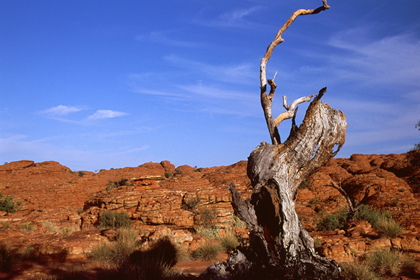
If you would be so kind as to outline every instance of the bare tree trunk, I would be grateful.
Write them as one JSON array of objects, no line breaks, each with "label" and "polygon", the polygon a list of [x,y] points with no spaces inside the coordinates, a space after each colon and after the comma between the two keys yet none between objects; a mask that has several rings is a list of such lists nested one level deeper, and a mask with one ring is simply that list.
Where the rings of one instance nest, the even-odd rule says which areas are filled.
[{"label": "bare tree trunk", "polygon": [[[318,94],[297,98],[289,107],[286,97],[283,97],[283,107],[287,110],[275,118],[272,117],[271,105],[277,87],[273,79],[266,80],[266,65],[275,47],[284,41],[281,36],[299,15],[316,14],[329,8],[327,1],[323,0],[323,6],[312,10],[297,10],[279,30],[274,39],[267,49],[260,66],[261,103],[272,143],[262,143],[249,155],[247,172],[253,187],[253,193],[250,199],[243,200],[232,184],[229,188],[233,197],[232,205],[236,214],[247,224],[250,231],[250,246],[244,255],[239,252],[230,256],[229,260],[223,264],[212,265],[203,276],[204,279],[340,279],[340,269],[337,263],[333,260],[319,256],[315,253],[313,240],[302,227],[297,215],[294,201],[299,185],[310,175],[330,160],[340,149],[345,141],[347,123],[345,115],[341,111],[333,109],[328,104],[320,102],[327,89],[321,89]],[[277,127],[283,120],[292,118],[292,127],[289,137],[282,144]],[[302,123],[298,128],[294,120],[297,110],[297,105],[312,100]],[[267,83],[271,91],[267,94]]]},{"label": "bare tree trunk", "polygon": [[[328,162],[330,158],[336,154],[345,141],[345,131],[347,124],[343,113],[330,107],[320,101],[321,93],[311,103],[301,126],[292,130],[291,134],[284,144],[272,145],[263,142],[251,153],[248,163],[248,175],[251,180],[253,188],[253,194],[248,202],[240,201],[235,189],[231,187],[232,195],[237,198],[232,202],[235,204],[236,214],[250,226],[251,232],[250,246],[254,256],[250,257],[256,268],[261,267],[268,278],[275,279],[337,279],[340,274],[338,265],[332,260],[320,257],[315,253],[312,239],[302,227],[295,210],[294,200],[298,187],[306,178],[320,167]],[[253,213],[251,219],[248,213]],[[241,212],[248,214],[244,216]]]}]

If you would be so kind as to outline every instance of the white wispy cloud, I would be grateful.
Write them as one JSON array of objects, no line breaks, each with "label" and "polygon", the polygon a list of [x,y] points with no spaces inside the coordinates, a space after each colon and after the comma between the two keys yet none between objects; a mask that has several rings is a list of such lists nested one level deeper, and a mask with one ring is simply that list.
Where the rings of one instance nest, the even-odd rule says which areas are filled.
[{"label": "white wispy cloud", "polygon": [[64,116],[73,113],[79,112],[85,109],[81,107],[72,106],[60,105],[57,106],[53,107],[52,107],[46,110],[42,111],[42,113],[52,116]]},{"label": "white wispy cloud", "polygon": [[103,119],[106,119],[119,117],[124,116],[129,114],[122,112],[110,110],[97,110],[95,113],[87,117],[87,120],[92,121]]},{"label": "white wispy cloud", "polygon": [[165,60],[169,62],[178,67],[186,69],[191,70],[196,73],[200,73],[204,74],[207,79],[211,79],[222,82],[227,82],[237,84],[247,84],[258,83],[258,71],[257,64],[247,63],[249,62],[244,62],[233,64],[228,64],[218,65],[200,61],[188,59],[175,55],[169,55],[164,57]]},{"label": "white wispy cloud", "polygon": [[206,97],[212,99],[225,99],[250,102],[255,101],[254,99],[257,99],[258,94],[252,95],[242,91],[230,90],[225,89],[201,84],[193,84],[189,85],[179,85],[178,87],[184,91],[189,97],[192,93],[195,96],[202,96],[197,98]]},{"label": "white wispy cloud", "polygon": [[197,47],[202,46],[202,44],[198,42],[176,39],[172,38],[167,34],[172,32],[163,32],[155,31],[147,34],[142,34],[135,36],[136,40],[144,42],[150,42],[168,45],[173,46],[182,47],[193,48]]},{"label": "white wispy cloud", "polygon": [[263,8],[260,6],[256,6],[252,7],[233,10],[220,15],[217,17],[212,19],[200,17],[195,19],[194,22],[203,25],[214,27],[218,27],[241,28],[251,28],[253,29],[262,27],[260,25],[247,19],[247,17],[261,10]]},{"label": "white wispy cloud", "polygon": [[370,40],[367,38],[359,38],[363,31],[353,30],[342,31],[331,38],[329,44],[334,47],[347,51],[347,54],[340,56],[332,57],[332,61],[341,71],[354,79],[362,80],[366,83],[394,84],[416,86],[420,80],[420,39],[413,34],[398,34],[393,36],[389,36],[375,40]]}]

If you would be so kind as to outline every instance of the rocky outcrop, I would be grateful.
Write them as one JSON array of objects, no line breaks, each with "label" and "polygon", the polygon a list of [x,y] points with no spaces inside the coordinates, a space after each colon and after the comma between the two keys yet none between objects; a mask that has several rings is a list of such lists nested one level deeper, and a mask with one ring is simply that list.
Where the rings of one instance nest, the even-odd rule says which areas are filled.
[{"label": "rocky outcrop", "polygon": [[[13,196],[15,201],[22,201],[21,210],[12,214],[0,212],[0,240],[17,248],[35,246],[47,255],[64,256],[68,260],[82,260],[102,240],[110,238],[96,228],[99,215],[106,211],[127,212],[145,246],[163,236],[169,236],[174,242],[192,250],[206,240],[194,234],[194,229],[203,227],[205,223],[222,228],[233,227],[234,221],[228,185],[234,183],[244,199],[251,194],[250,182],[246,174],[247,162],[242,161],[226,167],[196,168],[184,165],[177,167],[167,161],[159,163],[146,163],[139,166],[93,172],[83,171],[75,172],[54,161],[38,163],[26,160],[0,165],[0,192],[5,196]],[[341,262],[350,261],[372,250],[380,248],[394,248],[420,255],[419,233],[420,223],[420,152],[411,152],[399,155],[354,155],[348,159],[333,159],[304,182],[299,189],[296,199],[297,213],[304,226],[320,245],[317,250],[323,255]],[[316,232],[316,221],[324,212],[331,213],[347,206],[346,201],[336,189],[326,186],[331,182],[338,184],[357,199],[363,197],[367,188],[372,185],[367,203],[391,214],[404,228],[402,236],[394,238],[382,238],[366,221],[355,221],[346,231]],[[247,233],[242,230],[237,232],[246,238]]]}]

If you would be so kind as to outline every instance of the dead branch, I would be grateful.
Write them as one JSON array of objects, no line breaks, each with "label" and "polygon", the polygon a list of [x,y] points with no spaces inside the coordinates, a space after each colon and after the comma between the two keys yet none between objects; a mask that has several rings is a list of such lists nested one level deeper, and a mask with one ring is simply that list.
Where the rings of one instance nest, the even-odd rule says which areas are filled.
[{"label": "dead branch", "polygon": [[367,187],[365,191],[365,195],[364,196],[360,202],[356,204],[353,199],[350,198],[350,197],[344,189],[337,185],[333,182],[330,182],[330,184],[326,184],[322,186],[329,186],[334,188],[338,190],[346,199],[349,206],[349,213],[347,217],[347,222],[351,221],[355,215],[361,205],[365,204],[370,196],[369,197],[371,187],[376,186],[378,186],[378,184],[373,184]]},{"label": "dead branch", "polygon": [[[278,31],[274,39],[267,48],[264,56],[261,60],[260,67],[260,85],[261,103],[269,132],[272,144],[280,144],[281,142],[279,133],[277,127],[282,121],[293,117],[295,113],[295,109],[298,104],[309,101],[314,95],[299,98],[292,102],[291,106],[288,106],[284,99],[285,107],[287,111],[281,114],[274,120],[272,116],[272,101],[277,87],[273,79],[267,81],[266,68],[269,59],[270,59],[275,48],[285,40],[281,37],[287,29],[295,20],[298,16],[303,15],[316,14],[330,8],[326,0],[323,0],[323,5],[315,9],[302,9],[296,10]],[[267,82],[270,87],[270,91],[267,95]]]}]

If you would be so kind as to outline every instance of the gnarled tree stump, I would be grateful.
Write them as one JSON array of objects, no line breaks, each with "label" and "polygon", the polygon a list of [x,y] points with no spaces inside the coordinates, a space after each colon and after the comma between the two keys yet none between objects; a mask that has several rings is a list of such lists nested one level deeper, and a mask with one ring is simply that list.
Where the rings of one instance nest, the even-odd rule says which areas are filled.
[{"label": "gnarled tree stump", "polygon": [[[323,0],[323,6],[312,10],[297,9],[279,30],[274,39],[267,49],[260,66],[260,75],[261,103],[272,143],[262,143],[249,155],[247,172],[252,184],[253,192],[252,197],[244,201],[233,185],[229,186],[232,196],[232,205],[236,214],[245,222],[250,230],[250,247],[245,251],[232,253],[226,262],[212,265],[201,277],[207,279],[341,279],[340,268],[334,260],[322,257],[315,253],[313,240],[302,227],[297,215],[294,201],[299,185],[310,175],[336,155],[345,141],[347,123],[345,114],[320,101],[327,89],[321,89],[318,94],[302,97],[293,101],[291,105],[287,105],[287,98],[283,96],[283,107],[287,110],[275,118],[272,117],[271,105],[277,87],[274,80],[266,80],[266,65],[275,47],[284,41],[281,36],[299,15],[316,14],[329,8],[327,1]],[[289,137],[282,144],[277,127],[285,119],[292,119],[292,127]],[[301,125],[297,127],[294,119],[297,112],[297,105],[312,100]],[[271,91],[267,94],[267,83]]]}]

